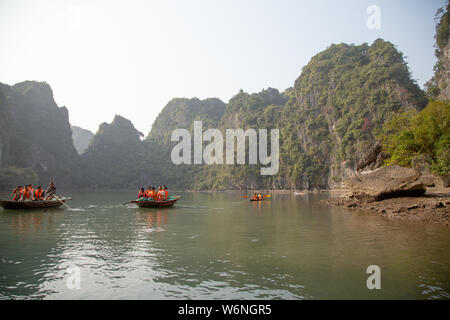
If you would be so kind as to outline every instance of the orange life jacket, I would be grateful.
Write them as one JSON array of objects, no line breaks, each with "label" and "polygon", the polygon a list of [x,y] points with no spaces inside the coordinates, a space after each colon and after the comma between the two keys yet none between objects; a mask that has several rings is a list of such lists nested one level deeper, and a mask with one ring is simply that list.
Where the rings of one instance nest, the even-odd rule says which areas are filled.
[{"label": "orange life jacket", "polygon": [[151,190],[147,190],[145,193],[145,197],[148,198],[152,197],[151,196]]},{"label": "orange life jacket", "polygon": [[38,200],[42,200],[43,190],[36,189],[34,195],[35,195],[35,199]]},{"label": "orange life jacket", "polygon": [[30,198],[33,193],[33,189],[31,188],[26,188],[25,193],[24,195],[26,199],[30,199]]},{"label": "orange life jacket", "polygon": [[169,190],[164,190],[164,200],[167,200],[169,192],[167,191]]}]

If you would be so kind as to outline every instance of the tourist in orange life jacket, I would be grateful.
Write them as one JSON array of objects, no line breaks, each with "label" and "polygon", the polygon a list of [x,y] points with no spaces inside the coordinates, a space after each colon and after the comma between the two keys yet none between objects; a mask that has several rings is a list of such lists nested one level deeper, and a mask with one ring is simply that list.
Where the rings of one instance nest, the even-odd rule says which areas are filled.
[{"label": "tourist in orange life jacket", "polygon": [[253,199],[258,199],[258,197],[257,193],[255,193],[252,198]]},{"label": "tourist in orange life jacket", "polygon": [[23,200],[31,200],[31,199],[33,195],[33,189],[31,184],[26,186],[24,195]]},{"label": "tourist in orange life jacket", "polygon": [[22,192],[21,199],[23,202],[26,198],[26,195],[28,187],[28,185],[26,185],[22,188]]},{"label": "tourist in orange life jacket", "polygon": [[13,190],[13,193],[14,195],[12,200],[14,201],[18,201],[21,197],[22,193],[22,186],[19,186]]},{"label": "tourist in orange life jacket", "polygon": [[158,201],[159,201],[163,200],[164,194],[163,189],[162,191],[162,187],[158,187],[157,200]]},{"label": "tourist in orange life jacket", "polygon": [[139,192],[138,191],[138,196],[139,200],[140,198],[144,198],[145,196],[145,192],[144,188],[141,188]]},{"label": "tourist in orange life jacket", "polygon": [[39,187],[34,191],[34,200],[39,201],[43,201],[44,199],[44,192],[41,186],[37,186]]},{"label": "tourist in orange life jacket", "polygon": [[148,186],[147,190],[145,192],[145,198],[149,198],[151,197],[151,193],[152,187],[150,186]]},{"label": "tourist in orange life jacket", "polygon": [[154,200],[156,200],[157,196],[157,192],[155,188],[156,187],[152,187],[151,198]]},{"label": "tourist in orange life jacket", "polygon": [[165,185],[164,187],[164,200],[167,200],[168,198],[168,193],[169,195],[168,189]]}]

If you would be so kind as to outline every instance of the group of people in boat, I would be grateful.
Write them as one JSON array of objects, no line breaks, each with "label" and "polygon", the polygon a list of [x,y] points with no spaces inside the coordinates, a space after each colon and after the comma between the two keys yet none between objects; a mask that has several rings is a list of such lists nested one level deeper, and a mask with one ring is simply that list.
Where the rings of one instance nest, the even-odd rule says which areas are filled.
[{"label": "group of people in boat", "polygon": [[147,190],[143,189],[142,187],[138,193],[138,199],[146,199],[160,201],[164,201],[168,199],[169,192],[167,186],[163,185],[158,187],[159,188],[148,186]]},{"label": "group of people in boat", "polygon": [[[56,197],[56,187],[53,181],[51,181],[49,186],[45,192],[40,185],[34,189],[32,183],[24,186],[19,186],[13,190],[13,196],[12,201],[39,201],[50,200]],[[47,196],[44,196],[46,192]]]},{"label": "group of people in boat", "polygon": [[257,194],[256,192],[252,197],[251,199],[258,200],[264,199],[263,198],[263,197],[261,193]]}]

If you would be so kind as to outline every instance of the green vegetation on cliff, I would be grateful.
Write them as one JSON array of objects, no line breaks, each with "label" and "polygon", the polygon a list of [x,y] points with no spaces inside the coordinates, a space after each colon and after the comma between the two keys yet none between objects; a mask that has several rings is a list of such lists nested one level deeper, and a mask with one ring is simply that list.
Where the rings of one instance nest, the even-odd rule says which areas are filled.
[{"label": "green vegetation on cliff", "polygon": [[82,186],[90,188],[107,188],[120,189],[135,188],[138,184],[146,182],[148,177],[142,169],[142,163],[145,158],[146,151],[140,138],[144,135],[136,130],[132,123],[128,120],[118,115],[117,114],[111,124],[103,123],[100,126],[98,131],[92,140],[88,148],[81,156],[83,182]]},{"label": "green vegetation on cliff", "polygon": [[450,175],[450,104],[437,101],[431,101],[426,108],[419,112],[415,111],[406,112],[395,116],[383,126],[383,130],[380,136],[384,150],[390,157],[384,162],[388,165],[398,165],[410,167],[414,158],[421,156],[429,160],[432,173],[443,175]]},{"label": "green vegetation on cliff", "polygon": [[430,98],[445,101],[450,101],[450,41],[449,43],[450,35],[450,1],[448,1],[446,7],[439,9],[436,14],[436,31],[435,38],[436,42],[435,47],[435,56],[437,57],[437,61],[434,67],[434,75],[425,85],[428,94]]},{"label": "green vegetation on cliff", "polygon": [[[174,99],[164,108],[154,124],[147,140],[150,158],[149,165],[144,165],[158,183],[164,182],[174,187],[200,189],[224,189],[257,188],[298,189],[326,188],[340,183],[345,177],[346,172],[352,171],[358,161],[375,141],[379,130],[385,122],[400,112],[423,109],[427,102],[423,92],[412,79],[403,55],[389,42],[379,39],[372,44],[352,45],[342,44],[334,45],[313,57],[303,70],[293,87],[282,93],[275,89],[269,88],[258,93],[251,94],[241,91],[229,100],[228,104],[219,103],[213,104],[212,100],[184,99]],[[170,160],[170,152],[175,143],[170,141],[170,133],[177,128],[185,128],[192,131],[193,120],[203,120],[203,129],[218,128],[224,133],[227,128],[256,129],[280,128],[280,170],[276,176],[260,176],[260,165],[173,165]]]},{"label": "green vegetation on cliff", "polygon": [[[24,82],[14,86],[0,85],[0,163],[5,177],[22,176],[31,172],[9,167],[29,168],[38,175],[38,181],[53,179],[74,186],[119,189],[166,184],[171,188],[206,190],[261,188],[290,189],[320,189],[338,186],[354,171],[356,164],[381,135],[384,149],[390,156],[386,163],[409,165],[416,154],[425,154],[431,158],[433,171],[442,174],[448,174],[449,163],[448,104],[435,101],[428,105],[424,93],[412,79],[403,56],[392,43],[379,39],[369,45],[365,43],[360,45],[334,44],[312,58],[304,68],[292,87],[283,92],[270,88],[251,94],[241,90],[226,104],[217,98],[201,99],[174,98],[166,105],[156,119],[146,139],[142,140],[142,133],[138,132],[130,121],[118,115],[110,124],[102,123],[96,135],[82,142],[89,147],[79,157],[71,140],[77,140],[77,127],[69,128],[67,109],[56,107],[50,87],[46,83]],[[226,129],[280,129],[280,169],[275,176],[260,176],[261,164],[241,165],[172,164],[171,152],[176,142],[170,141],[173,130],[183,128],[193,133],[193,123],[202,120],[203,130],[218,128],[224,135]],[[80,153],[86,146],[77,145]]]},{"label": "green vegetation on cliff", "polygon": [[7,190],[15,188],[19,185],[30,184],[36,185],[38,181],[38,177],[36,173],[30,168],[15,168],[17,167],[9,167],[0,169],[0,190]]},{"label": "green vegetation on cliff", "polygon": [[356,163],[374,142],[377,128],[394,114],[404,109],[413,108],[421,109],[426,103],[423,93],[418,86],[411,78],[410,73],[402,55],[391,43],[378,38],[371,46],[364,44],[358,46],[342,44],[331,46],[311,59],[308,65],[303,68],[302,73],[296,81],[289,100],[283,114],[284,122],[288,125],[283,127],[283,150],[282,159],[287,162],[284,167],[288,179],[293,182],[300,178],[307,179],[311,187],[325,187],[330,184],[330,172],[343,164],[347,167],[354,167]]},{"label": "green vegetation on cliff", "polygon": [[214,128],[218,127],[226,106],[220,99],[214,98],[210,98],[203,100],[196,98],[189,99],[183,98],[174,98],[163,109],[156,119],[148,136],[145,141],[146,150],[148,150],[147,157],[143,163],[142,168],[150,177],[148,183],[154,185],[166,184],[180,188],[188,188],[192,187],[196,180],[196,176],[204,169],[199,165],[176,165],[171,162],[171,150],[175,143],[171,141],[171,135],[173,130],[180,128],[188,129],[193,134],[193,121],[202,121],[203,129]]}]

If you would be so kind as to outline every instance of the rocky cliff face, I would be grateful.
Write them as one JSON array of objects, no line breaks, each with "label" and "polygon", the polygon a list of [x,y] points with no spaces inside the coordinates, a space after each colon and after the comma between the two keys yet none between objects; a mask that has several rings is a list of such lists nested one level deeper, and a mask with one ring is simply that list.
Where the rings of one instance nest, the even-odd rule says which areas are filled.
[{"label": "rocky cliff face", "polygon": [[75,126],[71,126],[73,143],[75,148],[80,156],[87,149],[94,135],[91,131]]},{"label": "rocky cliff face", "polygon": [[[283,129],[285,140],[285,152],[282,156],[287,164],[286,180],[297,187],[305,187],[307,183],[310,188],[339,187],[355,168],[357,163],[374,143],[378,128],[395,113],[410,108],[422,109],[427,104],[423,93],[411,77],[403,56],[391,43],[378,39],[371,45],[363,44],[358,46],[345,44],[333,45],[326,50],[313,57],[296,81],[282,116],[286,124]],[[289,172],[291,167],[298,168]],[[308,181],[304,181],[306,172]],[[297,184],[300,178],[302,186]]]},{"label": "rocky cliff face", "polygon": [[141,168],[146,158],[146,150],[142,141],[141,142],[142,133],[136,130],[132,123],[128,120],[116,114],[114,119],[110,124],[106,123],[102,123],[92,140],[88,148],[81,156],[83,182],[82,186],[89,188],[113,188],[117,189],[136,188],[148,181],[147,173]]},{"label": "rocky cliff face", "polygon": [[450,2],[448,2],[446,8],[442,11],[442,15],[439,23],[437,26],[437,35],[436,33],[437,50],[436,54],[438,58],[438,66],[436,69],[436,74],[437,84],[439,88],[439,94],[437,99],[443,101],[450,101],[450,33]]},{"label": "rocky cliff face", "polygon": [[427,82],[426,86],[427,88],[427,92],[431,98],[443,101],[450,102],[450,23],[450,3],[448,0],[446,7],[439,9],[436,15],[436,19],[438,22],[436,26],[436,32],[435,36],[436,42],[435,49],[435,55],[438,60],[435,65],[434,68],[435,73],[431,80]]},{"label": "rocky cliff face", "polygon": [[15,134],[15,130],[13,124],[13,118],[11,108],[1,90],[0,91],[0,168],[6,167],[9,162],[11,144]]},{"label": "rocky cliff face", "polygon": [[[50,86],[46,83],[31,81],[26,81],[10,86],[1,83],[0,88],[10,110],[9,115],[8,126],[2,127],[1,139],[5,141],[3,148],[1,166],[6,167],[11,166],[23,168],[30,167],[39,177],[39,183],[45,184],[54,179],[59,186],[67,186],[75,184],[79,171],[79,158],[73,145],[67,109],[56,105]],[[4,99],[0,104],[5,105]]]},{"label": "rocky cliff face", "polygon": [[[153,125],[152,130],[146,142],[156,163],[151,168],[158,168],[158,180],[173,184],[178,187],[198,189],[235,189],[258,188],[293,189],[320,189],[343,186],[343,181],[353,175],[358,162],[376,141],[377,130],[396,113],[413,108],[421,110],[427,101],[422,91],[412,79],[402,54],[389,42],[379,39],[372,44],[352,45],[342,44],[334,45],[313,57],[303,70],[293,87],[282,93],[275,89],[269,88],[258,93],[250,94],[241,91],[226,104],[215,102],[215,107],[210,107],[211,101],[201,101],[197,99],[173,99],[164,109]],[[192,129],[194,120],[204,120],[204,130],[210,127],[221,129],[223,134],[228,128],[280,129],[280,170],[276,176],[260,176],[260,165],[173,165],[170,161],[170,151],[174,144],[170,142],[170,134],[174,128]]]},{"label": "rocky cliff face", "polygon": [[148,136],[145,141],[146,148],[148,157],[142,167],[146,173],[148,173],[150,178],[148,183],[155,185],[167,184],[170,187],[186,188],[191,188],[197,180],[197,175],[204,170],[203,166],[182,164],[178,165],[173,164],[171,160],[171,150],[175,143],[170,141],[171,135],[173,130],[180,128],[186,129],[193,133],[193,127],[194,121],[202,121],[203,130],[210,128],[218,128],[220,120],[225,110],[226,106],[220,99],[212,98],[201,100],[197,98],[188,99],[184,98],[174,98],[163,109],[156,119]]}]

